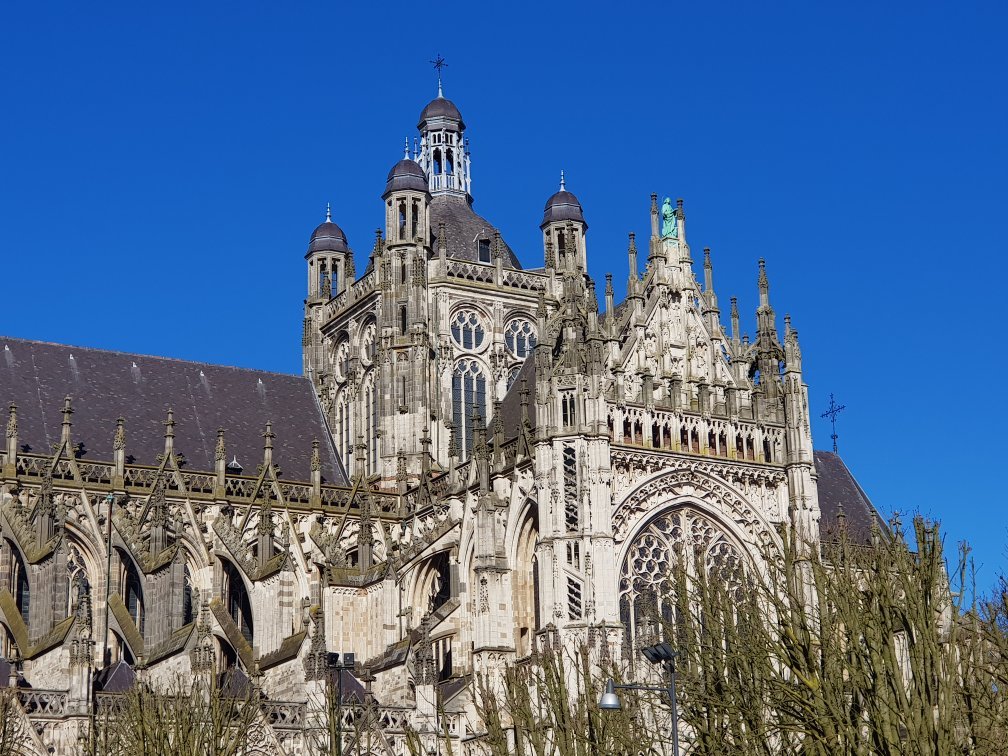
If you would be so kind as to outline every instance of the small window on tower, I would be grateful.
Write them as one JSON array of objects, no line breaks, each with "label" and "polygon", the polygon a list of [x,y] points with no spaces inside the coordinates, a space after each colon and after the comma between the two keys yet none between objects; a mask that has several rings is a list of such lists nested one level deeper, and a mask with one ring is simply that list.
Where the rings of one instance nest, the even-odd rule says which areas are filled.
[{"label": "small window on tower", "polygon": [[491,263],[490,239],[478,239],[478,261],[482,263]]}]

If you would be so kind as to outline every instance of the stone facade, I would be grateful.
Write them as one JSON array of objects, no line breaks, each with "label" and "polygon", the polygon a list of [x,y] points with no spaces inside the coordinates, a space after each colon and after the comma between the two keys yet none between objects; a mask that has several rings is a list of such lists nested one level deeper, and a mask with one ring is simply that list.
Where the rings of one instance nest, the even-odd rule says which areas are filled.
[{"label": "stone facade", "polygon": [[734,297],[727,331],[722,325],[709,250],[703,250],[703,286],[695,279],[683,204],[650,202],[651,233],[643,262],[630,234],[627,297],[617,307],[608,275],[602,305],[588,270],[587,223],[579,201],[564,185],[546,203],[542,220],[542,264],[528,270],[492,224],[474,212],[471,157],[461,114],[441,93],[421,114],[419,144],[391,169],[383,196],[384,220],[360,276],[347,238],[329,214],[308,243],[302,378],[4,338],[0,398],[11,402],[0,464],[0,622],[10,675],[35,726],[39,753],[71,751],[86,714],[124,678],[140,673],[155,681],[239,669],[264,693],[263,752],[306,753],[305,730],[320,725],[328,652],[354,653],[358,662],[348,685],[365,687],[378,703],[388,749],[405,754],[405,729],[448,733],[462,742],[481,730],[470,706],[468,676],[519,662],[538,644],[590,644],[603,658],[626,658],[651,630],[638,624],[642,602],[653,601],[677,554],[687,554],[690,569],[729,575],[740,564],[755,564],[789,527],[813,541],[840,516],[864,528],[875,512],[836,455],[814,452],[798,334],[787,317],[779,335],[763,260],[757,266],[756,337],[743,336]]}]

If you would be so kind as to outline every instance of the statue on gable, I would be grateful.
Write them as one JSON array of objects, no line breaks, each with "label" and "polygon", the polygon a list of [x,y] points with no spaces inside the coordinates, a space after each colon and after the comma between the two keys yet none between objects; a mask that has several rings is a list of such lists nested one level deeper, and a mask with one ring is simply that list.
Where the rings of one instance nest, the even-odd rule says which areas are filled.
[{"label": "statue on gable", "polygon": [[662,229],[661,234],[663,239],[673,239],[677,238],[677,231],[676,213],[672,205],[670,198],[666,197],[663,202],[661,211],[662,217]]}]

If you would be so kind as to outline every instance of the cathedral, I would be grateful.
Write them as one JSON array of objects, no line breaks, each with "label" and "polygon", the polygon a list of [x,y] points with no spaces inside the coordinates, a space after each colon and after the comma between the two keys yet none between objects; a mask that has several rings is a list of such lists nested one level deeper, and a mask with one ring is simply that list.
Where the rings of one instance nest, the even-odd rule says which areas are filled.
[{"label": "cathedral", "polygon": [[683,201],[642,195],[641,212],[651,216],[648,240],[629,235],[626,298],[615,302],[611,274],[600,288],[588,273],[589,216],[564,181],[544,203],[540,249],[514,250],[478,208],[466,122],[440,89],[419,114],[417,143],[389,170],[370,252],[356,252],[330,211],[307,245],[301,377],[0,336],[0,401],[7,414],[0,467],[0,686],[15,689],[36,753],[73,753],[91,714],[144,678],[154,684],[220,674],[256,686],[263,700],[258,736],[263,753],[307,754],[306,732],[317,726],[334,664],[344,693],[376,703],[384,736],[375,753],[406,756],[406,731],[445,733],[463,748],[482,733],[472,705],[473,676],[523,662],[539,646],[590,646],[609,660],[636,654],[643,636],[638,603],[656,593],[676,559],[688,558],[687,571],[727,574],[795,531],[814,543],[841,520],[864,529],[875,515],[872,505],[835,452],[814,451],[798,331],[786,315],[779,330],[765,260],[752,261],[758,301],[751,338],[733,297],[724,326],[708,249],[696,276]]}]

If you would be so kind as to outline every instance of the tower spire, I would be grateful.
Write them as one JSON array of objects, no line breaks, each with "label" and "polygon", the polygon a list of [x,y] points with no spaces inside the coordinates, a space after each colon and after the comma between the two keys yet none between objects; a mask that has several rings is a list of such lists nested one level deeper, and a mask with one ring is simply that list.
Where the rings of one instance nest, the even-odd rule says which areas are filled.
[{"label": "tower spire", "polygon": [[331,206],[329,202],[327,202],[326,215],[326,222],[331,222]]},{"label": "tower spire", "polygon": [[564,171],[565,170],[561,169],[560,176],[560,191],[565,191],[565,178]]}]

